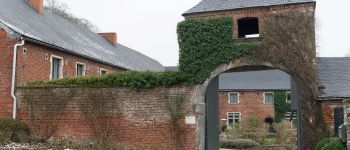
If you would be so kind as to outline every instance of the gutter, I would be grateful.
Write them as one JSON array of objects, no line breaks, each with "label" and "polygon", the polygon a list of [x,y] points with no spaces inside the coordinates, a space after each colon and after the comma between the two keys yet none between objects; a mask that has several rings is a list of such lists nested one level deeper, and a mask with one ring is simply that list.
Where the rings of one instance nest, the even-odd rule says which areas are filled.
[{"label": "gutter", "polygon": [[15,88],[16,84],[15,86],[16,80],[16,73],[17,57],[17,53],[18,47],[23,46],[25,44],[25,40],[21,37],[20,39],[21,39],[20,43],[16,43],[14,46],[13,53],[13,59],[12,78],[11,91],[11,95],[13,99],[13,119],[16,119],[17,115],[17,98],[15,94]]}]

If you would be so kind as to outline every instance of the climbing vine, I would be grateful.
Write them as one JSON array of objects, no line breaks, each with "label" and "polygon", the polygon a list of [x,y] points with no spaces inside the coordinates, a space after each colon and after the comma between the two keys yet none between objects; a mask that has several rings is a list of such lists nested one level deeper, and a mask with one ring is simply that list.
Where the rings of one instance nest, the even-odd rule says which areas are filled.
[{"label": "climbing vine", "polygon": [[275,117],[275,122],[277,123],[281,122],[284,117],[285,113],[290,112],[291,112],[291,104],[286,102],[286,100],[287,96],[285,91],[275,91],[274,94],[274,101]]},{"label": "climbing vine", "polygon": [[178,36],[178,40],[180,48],[179,70],[185,74],[188,83],[199,84],[204,82],[210,75],[210,74],[218,65],[228,63],[232,60],[242,57],[250,52],[250,50],[254,49],[256,45],[254,42],[248,43],[233,43],[233,31],[232,27],[233,25],[232,18],[228,17],[222,17],[224,18],[206,19],[187,20],[178,24],[178,28],[177,30]]}]

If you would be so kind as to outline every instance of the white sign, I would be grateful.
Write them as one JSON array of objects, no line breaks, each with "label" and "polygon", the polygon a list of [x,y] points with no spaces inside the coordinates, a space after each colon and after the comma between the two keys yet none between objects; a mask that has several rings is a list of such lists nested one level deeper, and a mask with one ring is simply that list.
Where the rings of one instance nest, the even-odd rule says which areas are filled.
[{"label": "white sign", "polygon": [[186,124],[188,124],[192,125],[196,124],[196,117],[194,116],[186,116],[185,119]]}]

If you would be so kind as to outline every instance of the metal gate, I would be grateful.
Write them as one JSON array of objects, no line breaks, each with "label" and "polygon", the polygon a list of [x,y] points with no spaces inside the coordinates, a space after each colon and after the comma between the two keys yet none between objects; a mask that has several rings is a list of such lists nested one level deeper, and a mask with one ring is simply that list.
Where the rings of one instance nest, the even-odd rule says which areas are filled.
[{"label": "metal gate", "polygon": [[339,128],[344,122],[344,109],[342,107],[338,107],[334,109],[334,135],[337,136],[338,134]]},{"label": "metal gate", "polygon": [[206,92],[206,99],[205,97],[206,103],[206,126],[205,149],[208,150],[219,150],[219,91],[218,93],[219,85],[219,77],[217,76],[210,83]]}]

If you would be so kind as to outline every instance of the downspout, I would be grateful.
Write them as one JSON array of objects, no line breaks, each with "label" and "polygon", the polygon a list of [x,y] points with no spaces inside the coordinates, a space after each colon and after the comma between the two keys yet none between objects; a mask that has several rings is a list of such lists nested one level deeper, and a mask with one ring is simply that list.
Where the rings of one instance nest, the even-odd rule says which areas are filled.
[{"label": "downspout", "polygon": [[17,55],[17,51],[19,46],[23,46],[25,44],[25,40],[21,37],[20,39],[21,39],[20,43],[16,43],[14,46],[13,53],[13,60],[12,77],[11,94],[11,95],[13,99],[13,119],[16,119],[17,113],[16,115],[17,111],[17,98],[15,94],[16,74]]}]

